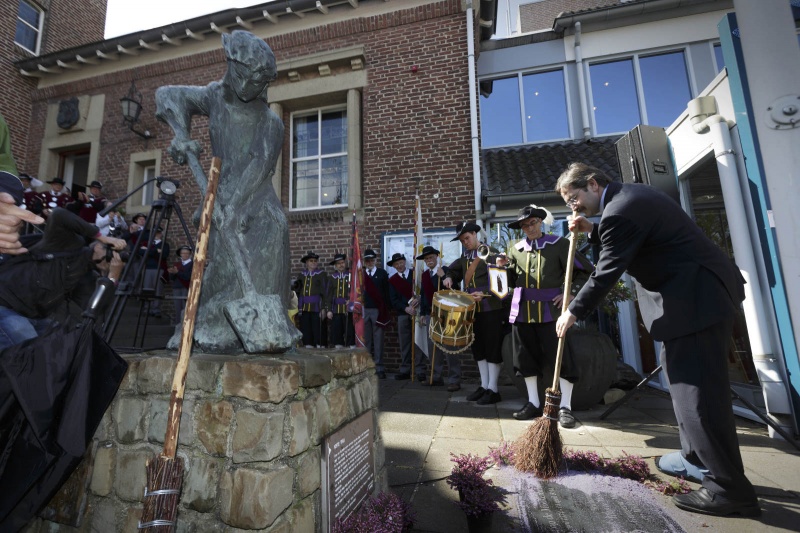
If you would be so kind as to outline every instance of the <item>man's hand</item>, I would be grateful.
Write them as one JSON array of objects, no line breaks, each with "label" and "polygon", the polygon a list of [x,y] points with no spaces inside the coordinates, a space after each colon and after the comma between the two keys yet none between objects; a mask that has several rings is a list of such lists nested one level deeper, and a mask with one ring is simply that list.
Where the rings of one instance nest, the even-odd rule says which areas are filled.
[{"label": "man's hand", "polygon": [[406,314],[411,315],[413,315],[412,316],[416,314],[416,308],[410,305],[405,308],[405,310]]},{"label": "man's hand", "polygon": [[480,303],[484,297],[488,296],[481,292],[475,292],[469,294],[476,303]]},{"label": "man's hand", "polygon": [[327,318],[330,320],[334,319],[333,318],[333,313],[332,311],[328,311],[327,314]]},{"label": "man's hand", "polygon": [[323,320],[325,319],[327,315],[325,310],[323,308],[319,313],[320,319]]},{"label": "man's hand", "polygon": [[113,251],[112,255],[112,259],[109,266],[109,270],[108,277],[114,280],[115,282],[119,282],[125,263],[121,259],[119,253]]},{"label": "man's hand", "polygon": [[[561,306],[563,299],[563,294],[558,294],[558,295],[554,297],[552,301],[557,307],[561,307]],[[567,304],[569,304],[574,298],[574,296],[570,295],[569,294]]]},{"label": "man's hand", "polygon": [[501,253],[496,257],[495,264],[500,267],[504,267],[508,265],[510,262],[508,258],[505,253]]},{"label": "man's hand", "polygon": [[7,193],[0,193],[0,253],[15,255],[21,254],[27,252],[27,249],[23,247],[19,240],[19,227],[24,222],[29,222],[33,224],[40,224],[44,223],[44,219],[31,212],[16,206],[13,197]]},{"label": "man's hand", "polygon": [[594,225],[591,221],[582,216],[573,216],[568,218],[568,225],[569,231],[575,231],[587,233],[591,233]]},{"label": "man's hand", "polygon": [[102,236],[97,237],[96,240],[111,247],[115,250],[118,251],[124,250],[126,248],[127,244],[125,240],[101,235]]},{"label": "man's hand", "polygon": [[558,319],[556,325],[556,331],[558,337],[564,337],[568,329],[576,322],[577,318],[567,309]]},{"label": "man's hand", "polygon": [[447,277],[443,280],[442,284],[448,289],[451,289],[452,287],[453,282],[451,278]]}]

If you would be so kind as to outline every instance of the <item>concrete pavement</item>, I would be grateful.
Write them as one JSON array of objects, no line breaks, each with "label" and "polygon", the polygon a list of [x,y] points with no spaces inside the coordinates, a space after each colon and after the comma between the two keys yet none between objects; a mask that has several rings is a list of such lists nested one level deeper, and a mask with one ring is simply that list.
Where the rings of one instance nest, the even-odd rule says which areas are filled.
[{"label": "concrete pavement", "polygon": [[[481,407],[465,398],[477,385],[465,384],[460,392],[448,393],[443,386],[430,388],[416,382],[392,380],[391,373],[388,380],[380,380],[379,430],[383,440],[390,487],[412,504],[418,518],[413,531],[450,533],[468,530],[465,515],[455,504],[458,495],[443,481],[451,469],[450,453],[487,455],[490,447],[497,446],[502,440],[515,441],[532,421],[518,422],[510,415],[522,405],[523,398],[514,386],[501,386],[502,403]],[[769,438],[766,427],[737,417],[737,428],[747,475],[756,488],[764,512],[759,519],[719,518],[692,514],[675,509],[669,497],[659,495],[668,511],[686,531],[753,532],[800,531],[800,453],[788,443]],[[560,431],[565,446],[574,449],[592,450],[606,457],[618,457],[624,452],[647,458],[652,472],[658,473],[652,458],[680,448],[678,433],[669,395],[647,388],[602,422],[599,418],[606,406],[598,405],[590,410],[574,412],[579,422],[574,429]],[[494,520],[495,531],[523,531],[517,510],[512,505]],[[503,487],[503,476],[497,476],[496,484]],[[499,471],[492,469],[487,475],[496,476]]]}]

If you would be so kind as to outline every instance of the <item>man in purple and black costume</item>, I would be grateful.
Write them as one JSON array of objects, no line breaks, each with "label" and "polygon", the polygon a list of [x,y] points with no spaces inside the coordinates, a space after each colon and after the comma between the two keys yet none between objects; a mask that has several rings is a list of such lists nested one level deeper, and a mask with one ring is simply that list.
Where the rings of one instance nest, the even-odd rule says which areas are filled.
[{"label": "man in purple and black costume", "polygon": [[[514,419],[525,420],[543,415],[538,388],[538,377],[542,375],[543,363],[548,362],[554,366],[558,345],[555,324],[561,313],[565,277],[569,252],[569,241],[559,236],[543,233],[543,224],[552,224],[554,217],[545,209],[532,204],[520,209],[517,220],[508,224],[509,229],[522,229],[526,238],[512,246],[508,255],[508,266],[509,282],[514,288],[509,318],[512,328],[514,351],[514,367],[524,378],[528,392],[528,401],[520,410],[513,413]],[[559,381],[561,395],[561,406],[559,412],[559,425],[570,429],[576,425],[571,409],[572,388],[579,377],[579,371],[572,358],[569,348],[565,345]],[[573,298],[586,282],[594,269],[590,261],[581,253],[576,251],[570,294]]]}]

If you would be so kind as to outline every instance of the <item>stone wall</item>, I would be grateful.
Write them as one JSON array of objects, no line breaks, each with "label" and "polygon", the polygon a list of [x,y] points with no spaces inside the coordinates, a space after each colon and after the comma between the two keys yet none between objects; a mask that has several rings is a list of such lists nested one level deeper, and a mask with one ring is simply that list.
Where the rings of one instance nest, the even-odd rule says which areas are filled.
[{"label": "stone wall", "polygon": [[[195,355],[190,362],[177,454],[185,460],[184,484],[179,506],[178,532],[235,532],[249,530],[276,532],[315,532],[321,530],[321,450],[324,437],[361,414],[378,406],[377,382],[371,357],[364,350],[300,351],[280,357],[242,357]],[[87,488],[58,495],[44,513],[50,517],[59,516],[62,523],[81,517],[77,531],[134,532],[141,514],[145,484],[145,462],[162,450],[175,358],[163,351],[125,357],[130,366],[122,386],[96,434],[84,467],[78,469],[68,485]],[[383,444],[376,428],[375,445],[376,490],[387,490]],[[39,518],[28,527],[27,533],[74,532],[76,528]],[[80,509],[65,517],[64,508]]]}]

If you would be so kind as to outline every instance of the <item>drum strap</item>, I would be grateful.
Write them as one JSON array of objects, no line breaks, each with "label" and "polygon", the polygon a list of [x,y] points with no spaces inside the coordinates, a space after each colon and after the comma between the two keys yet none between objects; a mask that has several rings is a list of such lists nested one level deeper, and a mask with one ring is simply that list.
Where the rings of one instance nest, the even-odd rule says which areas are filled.
[{"label": "drum strap", "polygon": [[[476,270],[479,263],[483,261],[483,260],[475,257],[475,260],[471,263],[466,271],[464,278],[465,290],[469,286],[470,282],[471,282]],[[465,259],[468,261],[470,259]]]}]

